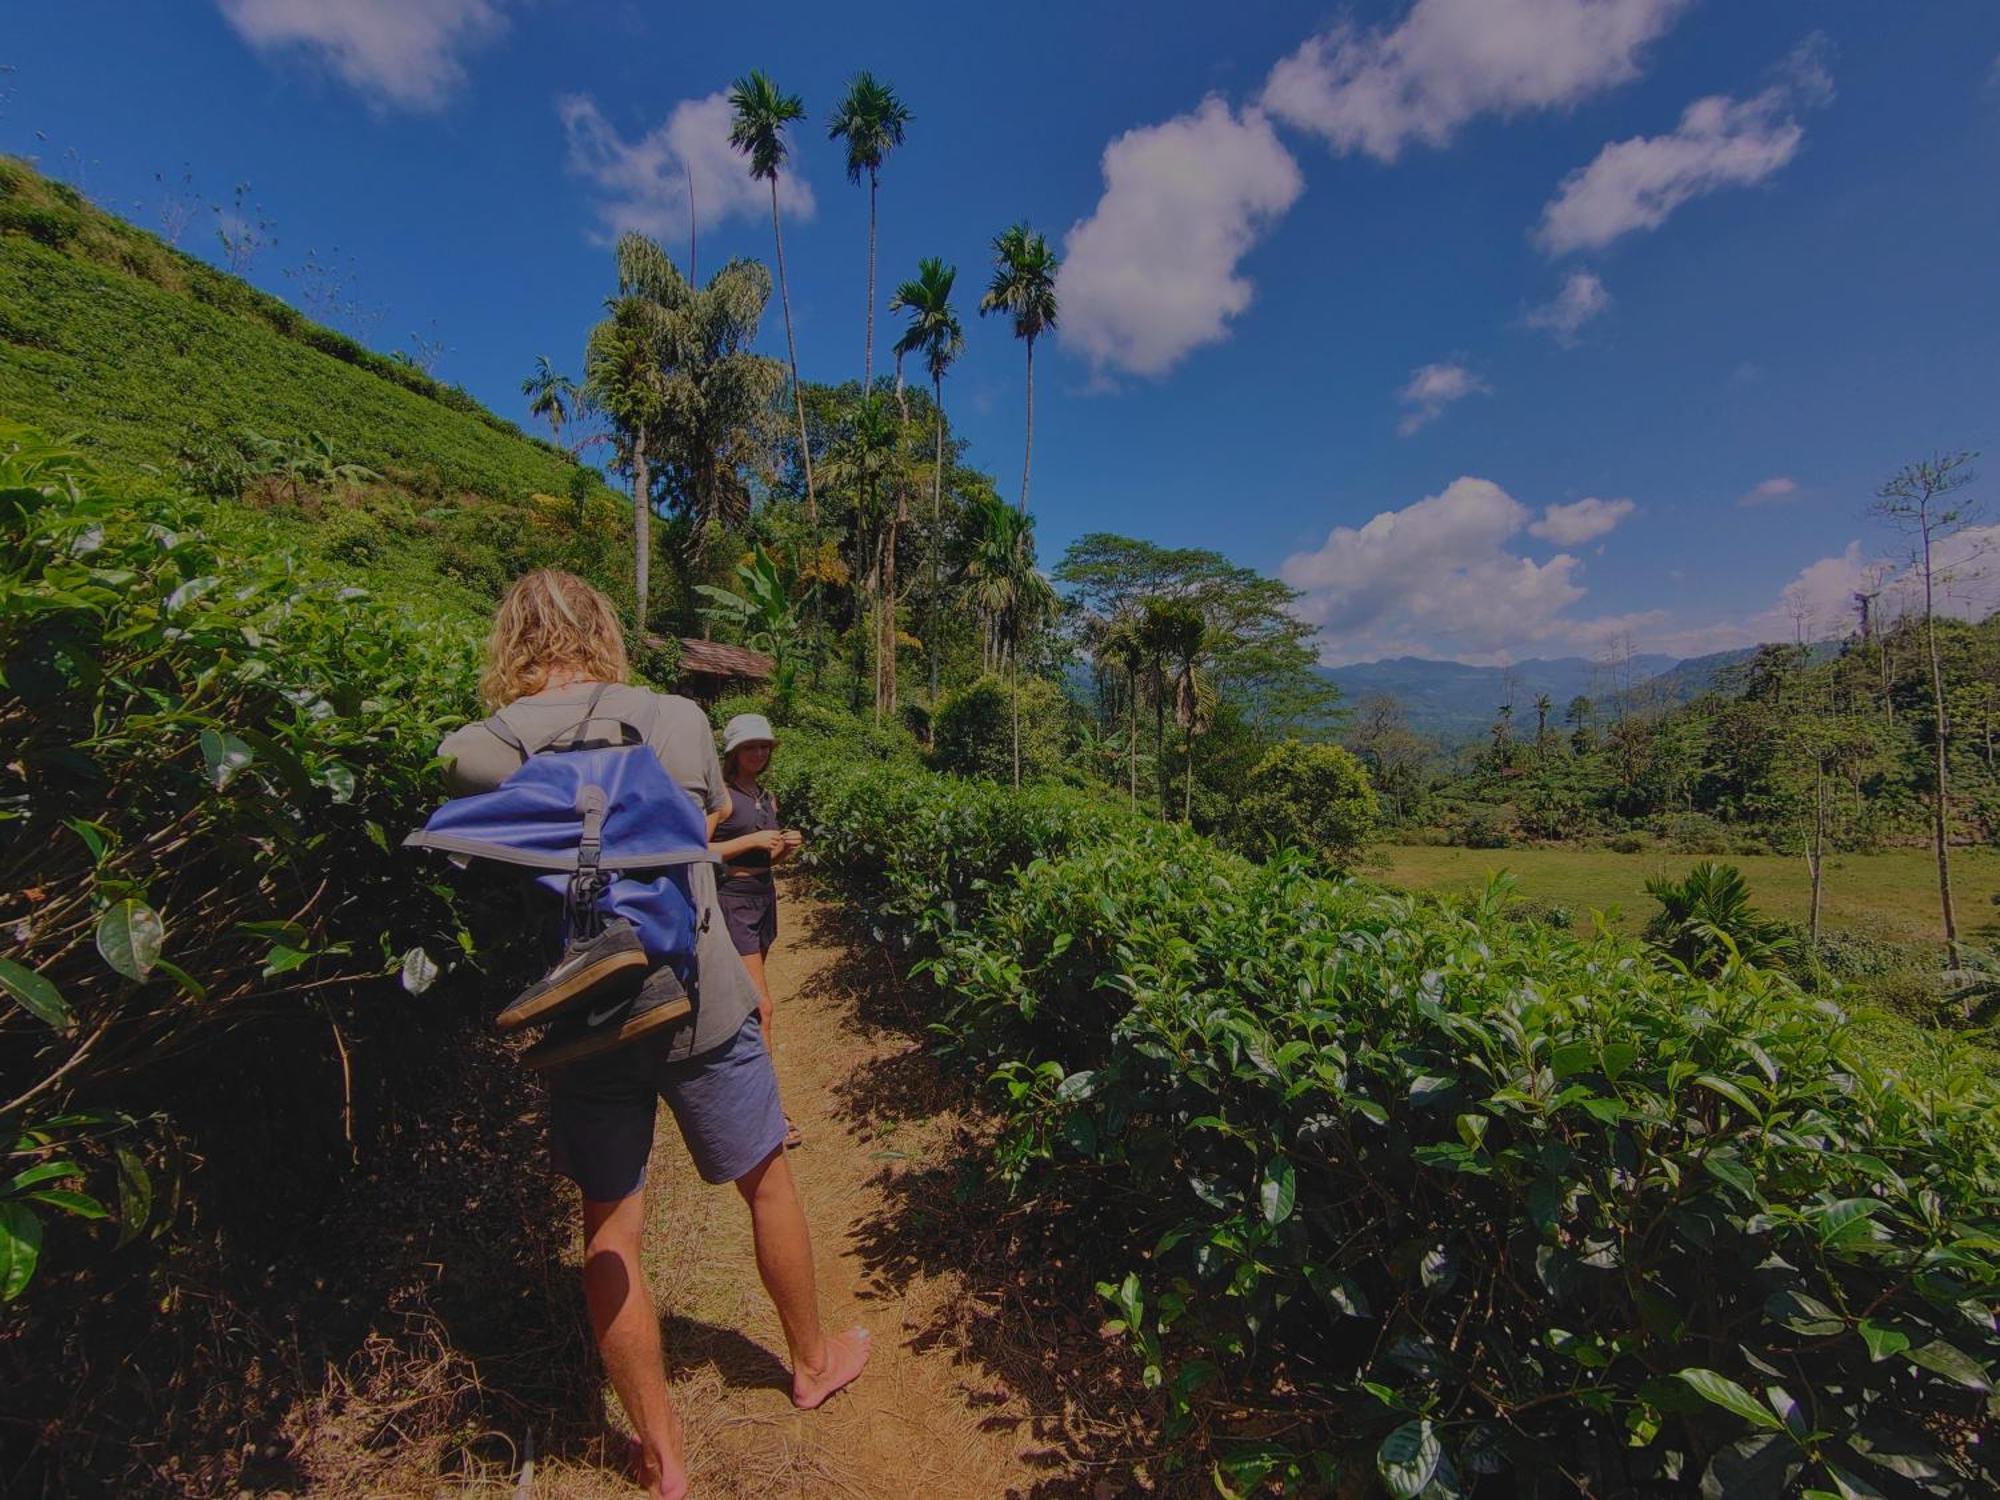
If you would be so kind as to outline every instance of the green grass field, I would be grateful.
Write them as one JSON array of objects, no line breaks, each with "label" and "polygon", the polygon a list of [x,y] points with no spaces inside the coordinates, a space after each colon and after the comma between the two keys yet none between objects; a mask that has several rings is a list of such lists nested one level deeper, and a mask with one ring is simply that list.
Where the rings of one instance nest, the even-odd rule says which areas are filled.
[{"label": "green grass field", "polygon": [[[1536,848],[1485,850],[1437,846],[1386,845],[1374,848],[1359,873],[1408,889],[1466,891],[1479,889],[1491,873],[1504,870],[1515,877],[1521,894],[1573,907],[1580,924],[1591,910],[1606,910],[1615,929],[1636,934],[1658,906],[1645,894],[1646,879],[1657,874],[1679,875],[1706,856],[1742,869],[1758,906],[1803,924],[1809,911],[1810,881],[1804,858],[1761,855],[1697,856],[1654,851],[1627,855],[1599,849]],[[1833,856],[1827,862],[1821,926],[1899,942],[1941,941],[1934,860],[1928,849],[1907,849],[1874,854]],[[1984,944],[2000,937],[2000,913],[1993,900],[2000,887],[2000,851],[1980,848],[1954,850],[1952,861],[1954,891],[1962,935]]]}]

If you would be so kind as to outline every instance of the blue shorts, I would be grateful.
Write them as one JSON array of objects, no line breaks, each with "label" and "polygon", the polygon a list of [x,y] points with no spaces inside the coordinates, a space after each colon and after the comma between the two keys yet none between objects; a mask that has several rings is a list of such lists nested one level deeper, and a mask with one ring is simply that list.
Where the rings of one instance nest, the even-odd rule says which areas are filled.
[{"label": "blue shorts", "polygon": [[737,1180],[782,1147],[787,1130],[774,1069],[754,1010],[730,1040],[700,1056],[665,1062],[661,1048],[642,1042],[556,1072],[551,1081],[550,1136],[553,1169],[575,1181],[587,1200],[612,1203],[636,1193],[644,1183],[659,1099],[669,1104],[701,1178],[713,1184]]}]

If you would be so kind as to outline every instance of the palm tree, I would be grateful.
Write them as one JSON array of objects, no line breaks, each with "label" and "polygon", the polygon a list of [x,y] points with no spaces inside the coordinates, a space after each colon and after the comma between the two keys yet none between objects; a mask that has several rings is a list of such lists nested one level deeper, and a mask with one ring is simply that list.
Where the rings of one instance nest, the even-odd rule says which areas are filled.
[{"label": "palm tree", "polygon": [[[943,460],[943,420],[941,386],[944,375],[964,348],[963,328],[950,300],[955,280],[955,267],[946,266],[939,257],[921,259],[917,278],[903,281],[890,301],[889,310],[909,312],[909,323],[896,344],[899,391],[901,362],[905,354],[921,351],[933,384],[934,444],[933,531],[941,533],[941,503]],[[939,657],[934,619],[930,632],[930,701],[935,704],[938,692]],[[937,550],[934,539],[932,554],[932,595],[936,596]]]},{"label": "palm tree", "polygon": [[561,449],[561,431],[563,424],[580,414],[582,409],[580,388],[572,378],[557,371],[546,354],[537,356],[534,370],[521,384],[522,394],[530,398],[529,410],[531,415],[548,421],[552,431],[552,441]]},{"label": "palm tree", "polygon": [[863,396],[872,394],[872,363],[879,170],[889,151],[904,144],[906,126],[913,116],[890,88],[865,70],[855,76],[829,123],[828,139],[845,139],[847,146],[846,172],[851,183],[859,184],[865,172],[869,187],[869,232]]},{"label": "palm tree", "polygon": [[1129,731],[1128,754],[1128,776],[1130,805],[1136,810],[1136,792],[1139,684],[1147,662],[1147,649],[1137,621],[1129,615],[1114,620],[1106,627],[1098,643],[1099,658],[1114,664],[1126,674],[1129,696],[1128,713]]},{"label": "palm tree", "polygon": [[1032,233],[1025,222],[1011,226],[994,240],[995,268],[988,290],[981,298],[980,313],[1003,312],[1012,317],[1015,335],[1026,343],[1026,436],[1020,510],[1027,510],[1032,446],[1033,410],[1033,350],[1036,337],[1057,325],[1059,312],[1055,283],[1060,262],[1041,234]]},{"label": "palm tree", "polygon": [[611,420],[618,432],[620,449],[633,477],[637,626],[643,631],[647,625],[652,520],[651,449],[665,415],[668,304],[676,288],[684,285],[659,246],[644,236],[629,233],[620,237],[616,247],[617,293],[606,302],[608,316],[593,329],[587,341],[584,390],[591,402]]},{"label": "palm tree", "polygon": [[1035,567],[1031,522],[1024,512],[1008,507],[999,496],[988,493],[974,500],[970,517],[971,551],[962,571],[969,594],[985,625],[989,662],[1005,657],[1009,666],[1013,753],[1013,785],[1020,784],[1020,734],[1018,680],[1018,647],[1029,629],[1052,610],[1056,602],[1053,588]]},{"label": "palm tree", "polygon": [[[876,665],[874,708],[878,721],[886,707],[893,713],[895,696],[895,567],[897,531],[903,517],[904,497],[898,450],[900,427],[881,396],[867,396],[857,405],[827,464],[828,483],[853,495],[855,512],[854,535],[859,565],[856,569],[857,616],[865,612],[862,605],[871,593],[875,602]],[[856,690],[858,696],[859,650],[857,643]]]},{"label": "palm tree", "polygon": [[1149,601],[1140,629],[1146,648],[1157,657],[1164,684],[1165,668],[1172,666],[1175,721],[1184,734],[1185,762],[1183,819],[1191,823],[1194,738],[1207,730],[1213,718],[1214,692],[1198,665],[1209,641],[1205,618],[1196,606],[1183,600]]},{"label": "palm tree", "polygon": [[784,138],[784,126],[806,115],[799,95],[782,93],[762,70],[755,70],[733,83],[728,97],[734,116],[729,138],[731,146],[749,157],[753,177],[770,183],[775,253],[787,338],[789,366],[799,431],[801,459],[806,486],[808,523],[817,527],[816,497],[810,445],[800,384],[782,243],[777,189],[779,173],[789,150]]}]

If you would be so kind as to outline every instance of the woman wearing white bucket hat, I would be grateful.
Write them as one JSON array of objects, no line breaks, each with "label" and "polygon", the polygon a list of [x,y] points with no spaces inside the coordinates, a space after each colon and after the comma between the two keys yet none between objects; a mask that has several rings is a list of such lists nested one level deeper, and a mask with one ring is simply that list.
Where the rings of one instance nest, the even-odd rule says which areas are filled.
[{"label": "woman wearing white bucket hat", "polygon": [[[757,713],[732,716],[724,728],[722,763],[730,804],[717,824],[711,844],[712,852],[726,864],[718,886],[718,901],[733,943],[760,994],[760,1016],[765,1045],[772,1046],[772,1003],[764,964],[777,934],[777,893],[772,867],[795,854],[803,842],[801,833],[781,828],[776,797],[760,783],[776,743],[768,718]],[[798,1132],[787,1117],[787,1146],[799,1145]]]}]

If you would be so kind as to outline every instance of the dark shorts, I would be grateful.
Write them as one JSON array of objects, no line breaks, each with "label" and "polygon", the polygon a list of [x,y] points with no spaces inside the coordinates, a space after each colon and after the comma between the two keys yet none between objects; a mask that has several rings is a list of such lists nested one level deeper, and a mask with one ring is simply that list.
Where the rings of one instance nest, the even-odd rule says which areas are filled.
[{"label": "dark shorts", "polygon": [[734,947],[739,955],[762,954],[774,946],[777,933],[777,896],[775,888],[736,890],[725,886],[718,890],[718,900]]},{"label": "dark shorts", "polygon": [[732,1039],[707,1053],[675,1062],[663,1061],[660,1049],[643,1042],[560,1071],[551,1081],[550,1139],[553,1169],[575,1181],[588,1201],[615,1202],[636,1193],[644,1183],[659,1099],[669,1104],[701,1178],[710,1183],[734,1182],[782,1147],[786,1126],[774,1068],[763,1042],[758,1017],[753,1011]]}]

